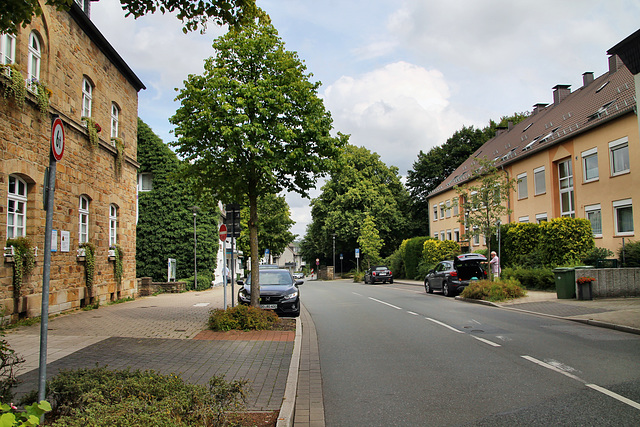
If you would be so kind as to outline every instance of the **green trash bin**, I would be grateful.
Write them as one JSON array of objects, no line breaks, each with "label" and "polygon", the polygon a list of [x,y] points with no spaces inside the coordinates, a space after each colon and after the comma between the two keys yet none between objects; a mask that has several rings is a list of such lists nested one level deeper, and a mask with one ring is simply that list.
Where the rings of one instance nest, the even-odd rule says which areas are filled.
[{"label": "green trash bin", "polygon": [[576,297],[575,288],[575,269],[570,267],[560,267],[553,270],[555,281],[557,296],[558,299],[573,299]]}]

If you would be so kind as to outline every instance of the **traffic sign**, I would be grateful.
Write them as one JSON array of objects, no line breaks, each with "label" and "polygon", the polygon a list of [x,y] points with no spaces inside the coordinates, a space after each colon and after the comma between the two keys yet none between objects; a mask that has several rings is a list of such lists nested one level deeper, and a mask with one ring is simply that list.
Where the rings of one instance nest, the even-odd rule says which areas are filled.
[{"label": "traffic sign", "polygon": [[225,224],[221,224],[221,225],[219,229],[219,237],[221,241],[226,241],[227,237],[227,228]]},{"label": "traffic sign", "polygon": [[357,248],[355,250],[355,257],[357,260],[360,256],[360,250],[361,249]]},{"label": "traffic sign", "polygon": [[51,141],[51,147],[54,158],[58,161],[60,161],[64,153],[65,139],[64,129],[62,120],[58,116],[54,121],[52,126]]},{"label": "traffic sign", "polygon": [[320,261],[319,258],[316,258],[316,265],[319,265]]}]

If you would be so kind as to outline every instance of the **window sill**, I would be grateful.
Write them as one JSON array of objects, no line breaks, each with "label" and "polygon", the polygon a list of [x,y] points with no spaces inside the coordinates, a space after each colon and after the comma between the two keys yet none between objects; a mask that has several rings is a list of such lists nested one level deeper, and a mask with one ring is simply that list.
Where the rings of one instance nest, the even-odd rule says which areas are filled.
[{"label": "window sill", "polygon": [[588,180],[584,180],[583,183],[583,184],[587,184],[595,182],[598,182],[599,181],[599,177],[597,178],[596,178]]},{"label": "window sill", "polygon": [[628,170],[626,170],[614,173],[611,174],[611,178],[623,175],[630,174],[630,169]]}]

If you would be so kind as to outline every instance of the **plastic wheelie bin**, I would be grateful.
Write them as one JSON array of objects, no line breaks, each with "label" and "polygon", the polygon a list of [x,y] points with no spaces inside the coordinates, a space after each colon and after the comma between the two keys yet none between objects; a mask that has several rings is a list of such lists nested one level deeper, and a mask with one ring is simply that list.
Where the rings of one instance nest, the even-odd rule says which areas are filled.
[{"label": "plastic wheelie bin", "polygon": [[558,299],[572,299],[576,297],[575,288],[576,290],[575,279],[575,269],[570,267],[560,267],[553,270],[555,281],[557,296]]}]

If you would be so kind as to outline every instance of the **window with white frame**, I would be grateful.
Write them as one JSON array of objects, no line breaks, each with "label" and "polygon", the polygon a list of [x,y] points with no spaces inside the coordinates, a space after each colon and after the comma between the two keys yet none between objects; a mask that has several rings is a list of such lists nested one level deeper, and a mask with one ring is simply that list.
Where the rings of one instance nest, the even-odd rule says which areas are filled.
[{"label": "window with white frame", "polygon": [[535,195],[540,195],[546,193],[546,186],[545,167],[544,166],[534,169],[534,187]]},{"label": "window with white frame", "polygon": [[111,246],[117,244],[117,232],[118,214],[118,210],[116,205],[112,204],[109,207],[109,245]]},{"label": "window with white frame", "polygon": [[527,180],[527,173],[522,173],[517,176],[517,183],[518,199],[524,199],[528,197]]},{"label": "window with white frame", "polygon": [[546,211],[545,213],[536,214],[536,223],[539,224],[543,222],[545,222],[549,219],[548,218]]},{"label": "window with white frame", "polygon": [[84,243],[88,242],[89,228],[89,200],[87,196],[82,195],[79,199],[79,235],[78,239],[79,243]]},{"label": "window with white frame", "polygon": [[112,103],[111,110],[111,138],[118,138],[119,136],[119,113],[120,111],[116,103]]},{"label": "window with white frame", "polygon": [[439,216],[441,219],[445,218],[445,205],[442,201],[439,205],[440,209],[440,213]]},{"label": "window with white frame", "polygon": [[446,203],[445,217],[448,218],[452,217],[451,216],[451,201],[449,200],[447,200]]},{"label": "window with white frame", "polygon": [[581,153],[583,170],[583,182],[587,183],[588,182],[597,181],[599,177],[597,147],[594,148]]},{"label": "window with white frame", "polygon": [[10,175],[9,180],[7,200],[7,238],[21,237],[26,235],[26,226],[27,194],[27,183],[22,179],[14,175]]},{"label": "window with white frame", "polygon": [[628,138],[625,137],[609,143],[610,157],[611,176],[614,176],[630,172],[630,167],[628,145]]},{"label": "window with white frame", "polygon": [[82,91],[82,112],[81,117],[91,117],[92,107],[92,94],[93,86],[87,77],[83,78]]},{"label": "window with white frame", "polygon": [[459,242],[460,240],[460,234],[459,230],[454,230],[453,233],[454,241]]},{"label": "window with white frame", "polygon": [[434,232],[434,239],[437,240],[438,240],[439,236],[439,233],[438,232]]},{"label": "window with white frame", "polygon": [[32,31],[29,36],[28,57],[28,83],[27,88],[33,91],[37,90],[34,82],[39,82],[40,78],[40,72],[41,54],[40,41],[36,33]]},{"label": "window with white frame", "polygon": [[138,191],[140,192],[144,192],[151,191],[153,188],[153,174],[149,173],[142,173],[138,175]]},{"label": "window with white frame", "polygon": [[440,240],[443,241],[445,240],[445,231],[441,231],[440,234]]},{"label": "window with white frame", "polygon": [[560,199],[561,217],[575,217],[574,196],[574,189],[572,168],[571,159],[566,160],[558,163],[558,170],[560,194]]},{"label": "window with white frame", "polygon": [[599,204],[585,206],[585,217],[591,222],[592,232],[594,237],[602,237],[602,228],[601,205]]},{"label": "window with white frame", "polygon": [[459,205],[458,201],[454,199],[453,202],[453,214],[454,216],[458,216],[459,214]]},{"label": "window with white frame", "polygon": [[446,236],[447,240],[452,240],[452,230],[447,230],[446,232]]},{"label": "window with white frame", "polygon": [[6,65],[11,64],[15,62],[15,52],[16,40],[14,35],[8,34],[0,34],[0,65]]},{"label": "window with white frame", "polygon": [[634,234],[633,214],[632,205],[632,199],[626,199],[613,202],[615,227],[615,236],[625,236]]},{"label": "window with white frame", "polygon": [[519,217],[518,222],[521,223],[529,223],[529,216],[521,216],[523,217]]},{"label": "window with white frame", "polygon": [[480,244],[480,235],[478,229],[478,227],[474,227],[473,242],[473,246],[474,244],[476,246]]},{"label": "window with white frame", "polygon": [[435,205],[433,207],[433,221],[437,221],[438,219],[438,207],[439,206]]}]

